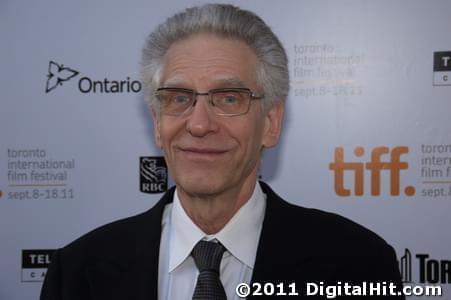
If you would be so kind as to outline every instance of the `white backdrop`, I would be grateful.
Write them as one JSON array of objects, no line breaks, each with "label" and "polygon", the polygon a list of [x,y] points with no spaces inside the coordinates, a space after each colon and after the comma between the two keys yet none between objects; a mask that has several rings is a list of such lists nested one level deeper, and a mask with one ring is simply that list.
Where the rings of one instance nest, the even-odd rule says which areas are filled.
[{"label": "white backdrop", "polygon": [[[382,236],[394,247],[403,266],[404,279],[418,284],[440,283],[446,296],[441,299],[451,299],[451,57],[451,2],[443,0],[431,1],[358,1],[245,0],[229,2],[254,11],[270,24],[285,46],[290,58],[291,92],[288,100],[284,133],[279,147],[265,153],[262,177],[284,198],[299,205],[337,212],[364,225]],[[164,167],[158,159],[140,157],[157,157],[162,155],[153,143],[151,122],[140,92],[138,69],[141,48],[148,33],[167,17],[182,9],[206,1],[58,1],[54,0],[32,1],[1,0],[0,5],[0,71],[1,93],[0,124],[0,300],[37,300],[51,250],[60,247],[101,224],[146,210],[155,204],[162,193],[146,193],[141,190],[158,192],[166,188]]]}]

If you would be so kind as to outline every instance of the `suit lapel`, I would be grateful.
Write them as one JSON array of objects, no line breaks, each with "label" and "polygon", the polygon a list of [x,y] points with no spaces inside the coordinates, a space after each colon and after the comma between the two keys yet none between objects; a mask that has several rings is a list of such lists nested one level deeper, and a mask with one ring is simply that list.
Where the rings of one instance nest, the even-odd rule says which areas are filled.
[{"label": "suit lapel", "polygon": [[260,237],[252,279],[252,282],[257,282],[261,283],[274,277],[274,272],[280,268],[280,266],[277,258],[280,254],[278,245],[276,243],[280,229],[281,230],[279,222],[282,212],[283,214],[282,200],[264,183],[260,182],[263,191],[266,195],[266,209]]},{"label": "suit lapel", "polygon": [[[308,262],[311,257],[307,247],[299,247],[298,245],[303,243],[306,235],[301,234],[304,230],[308,230],[308,226],[304,221],[301,215],[297,214],[295,223],[291,216],[293,209],[292,205],[280,198],[267,184],[260,182],[263,192],[267,195],[266,209],[255,262],[252,281],[261,283],[270,281],[274,283],[281,280],[288,280],[294,278],[299,278],[299,270],[305,270],[308,266]],[[296,236],[292,235],[293,226],[296,226]]]},{"label": "suit lapel", "polygon": [[161,221],[163,212],[165,205],[171,202],[173,198],[174,187],[165,194],[155,206],[146,212],[134,218],[131,230],[137,231],[137,238],[134,245],[130,245],[130,250],[125,253],[117,253],[115,260],[101,261],[90,267],[87,271],[88,280],[90,281],[91,289],[94,299],[106,299],[111,300],[115,299],[119,300],[128,299],[140,300],[157,299],[158,291],[158,274],[159,252],[161,233]]}]

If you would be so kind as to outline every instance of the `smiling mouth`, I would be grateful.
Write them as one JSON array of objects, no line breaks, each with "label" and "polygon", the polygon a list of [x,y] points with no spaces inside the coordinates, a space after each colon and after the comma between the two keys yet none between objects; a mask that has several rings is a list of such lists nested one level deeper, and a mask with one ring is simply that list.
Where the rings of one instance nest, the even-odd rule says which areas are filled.
[{"label": "smiling mouth", "polygon": [[179,148],[179,151],[187,157],[190,158],[197,159],[195,158],[204,159],[213,159],[219,157],[224,154],[228,152],[227,150],[218,149],[210,148],[196,148],[189,147],[185,148]]}]

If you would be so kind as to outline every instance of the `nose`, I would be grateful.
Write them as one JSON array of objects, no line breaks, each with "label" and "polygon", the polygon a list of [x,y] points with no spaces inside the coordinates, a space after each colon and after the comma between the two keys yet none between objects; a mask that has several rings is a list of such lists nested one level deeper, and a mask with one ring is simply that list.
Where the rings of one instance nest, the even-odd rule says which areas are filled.
[{"label": "nose", "polygon": [[207,135],[218,130],[218,125],[214,114],[209,107],[208,96],[204,95],[198,95],[196,104],[195,104],[191,113],[188,117],[186,123],[186,130],[193,136],[198,137],[202,137]]}]

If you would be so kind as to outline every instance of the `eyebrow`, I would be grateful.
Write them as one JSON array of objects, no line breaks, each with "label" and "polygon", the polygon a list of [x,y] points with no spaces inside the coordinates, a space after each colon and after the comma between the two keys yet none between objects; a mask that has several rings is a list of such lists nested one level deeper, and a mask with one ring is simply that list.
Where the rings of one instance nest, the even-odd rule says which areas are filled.
[{"label": "eyebrow", "polygon": [[216,84],[214,85],[220,85],[230,87],[228,86],[243,88],[248,86],[242,81],[242,80],[237,77],[227,77],[229,78],[225,78],[214,80],[212,81]]},{"label": "eyebrow", "polygon": [[[216,88],[219,87],[229,87],[242,88],[246,88],[247,86],[240,78],[236,77],[227,77],[223,78],[214,79],[213,84]],[[163,87],[175,88],[176,87],[188,88],[190,84],[186,81],[182,79],[175,78],[167,81],[163,83]]]}]

